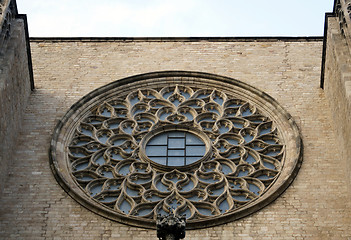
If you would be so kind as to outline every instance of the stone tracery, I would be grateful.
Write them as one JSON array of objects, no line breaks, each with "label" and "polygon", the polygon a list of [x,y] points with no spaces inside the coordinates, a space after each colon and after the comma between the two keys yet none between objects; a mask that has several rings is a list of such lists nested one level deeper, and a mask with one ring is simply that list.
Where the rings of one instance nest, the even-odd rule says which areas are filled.
[{"label": "stone tracery", "polygon": [[[50,162],[54,175],[61,186],[78,202],[94,212],[111,219],[132,225],[153,228],[158,214],[165,215],[171,211],[178,215],[186,215],[188,229],[208,227],[228,222],[248,215],[267,205],[281,194],[293,180],[301,163],[301,140],[297,127],[289,114],[272,98],[255,88],[236,80],[206,73],[169,71],[144,74],[122,79],[97,89],[84,97],[72,106],[56,127],[50,149]],[[161,142],[167,137],[167,144]],[[179,139],[185,142],[182,147]]]},{"label": "stone tracery", "polygon": [[[195,89],[179,85],[156,89],[142,89],[131,93],[124,99],[117,98],[100,104],[77,128],[75,136],[69,147],[70,151],[69,156],[72,166],[72,173],[78,182],[92,198],[122,214],[154,219],[159,214],[166,213],[170,208],[174,208],[177,214],[185,214],[188,220],[193,220],[217,216],[237,209],[262,195],[279,173],[283,163],[284,147],[281,143],[278,131],[273,122],[261,113],[257,107],[246,101],[238,99],[217,90]],[[148,133],[152,133],[158,129],[177,129],[179,127],[201,132],[208,137],[208,156],[194,166],[186,166],[181,169],[165,169],[150,160],[144,152],[143,139]]]}]

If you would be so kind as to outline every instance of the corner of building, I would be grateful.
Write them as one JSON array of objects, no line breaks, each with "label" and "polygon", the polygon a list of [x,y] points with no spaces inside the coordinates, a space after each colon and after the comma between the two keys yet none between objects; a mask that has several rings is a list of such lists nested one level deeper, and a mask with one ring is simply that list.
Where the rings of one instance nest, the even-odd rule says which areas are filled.
[{"label": "corner of building", "polygon": [[21,123],[29,95],[34,88],[34,84],[28,32],[26,15],[18,14],[16,0],[5,0],[0,3],[0,82],[0,109],[1,113],[0,118],[0,162],[1,166],[0,171],[0,193],[1,193],[6,179],[10,172],[9,169],[13,160],[12,154],[16,146],[17,136],[21,127]]},{"label": "corner of building", "polygon": [[342,158],[341,166],[346,166],[346,171],[345,182],[348,186],[350,197],[351,195],[351,63],[351,16],[348,10],[351,6],[351,2],[343,0],[336,0],[334,4],[334,12],[326,14],[322,65],[321,86],[325,91],[326,97],[328,99],[333,119],[334,126],[339,148]]}]

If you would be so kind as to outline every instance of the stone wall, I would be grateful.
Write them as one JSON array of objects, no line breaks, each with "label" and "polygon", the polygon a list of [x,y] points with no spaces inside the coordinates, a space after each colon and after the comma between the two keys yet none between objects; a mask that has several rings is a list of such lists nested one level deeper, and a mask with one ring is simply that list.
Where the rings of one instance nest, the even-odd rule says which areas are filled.
[{"label": "stone wall", "polygon": [[337,141],[340,146],[339,150],[342,157],[340,160],[343,161],[347,168],[347,171],[345,177],[345,182],[349,187],[350,198],[351,196],[351,119],[351,57],[350,49],[348,46],[345,38],[341,33],[337,17],[331,17],[328,21],[327,47],[326,50],[325,75],[324,88],[331,107],[333,119],[333,123],[335,127],[337,136]]},{"label": "stone wall", "polygon": [[5,43],[3,40],[0,52],[0,128],[0,194],[4,186],[4,182],[8,175],[9,168],[15,160],[13,152],[16,147],[18,134],[21,128],[23,115],[31,89],[31,81],[26,42],[25,23],[23,19],[17,19],[11,20],[11,29]]},{"label": "stone wall", "polygon": [[24,116],[22,130],[14,157],[14,162],[9,172],[10,177],[7,182],[0,201],[0,238],[13,239],[156,239],[156,231],[132,227],[108,220],[93,213],[76,202],[58,185],[49,167],[48,151],[54,127],[72,104],[94,89],[121,78],[141,73],[165,70],[183,70],[207,72],[234,78],[255,86],[275,98],[295,119],[300,129],[304,145],[303,164],[297,177],[290,187],[274,202],[258,212],[237,221],[211,228],[188,231],[186,239],[323,239],[351,239],[351,207],[345,182],[346,165],[339,150],[340,143],[335,133],[332,114],[323,90],[319,86],[322,49],[322,39],[254,39],[182,39],[153,40],[141,39],[92,39],[50,40],[38,39],[31,42],[36,90],[32,93]]}]

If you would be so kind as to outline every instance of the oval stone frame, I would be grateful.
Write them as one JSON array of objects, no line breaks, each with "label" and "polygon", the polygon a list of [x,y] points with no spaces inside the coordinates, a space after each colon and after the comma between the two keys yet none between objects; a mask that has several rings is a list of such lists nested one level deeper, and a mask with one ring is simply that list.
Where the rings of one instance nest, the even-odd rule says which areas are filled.
[{"label": "oval stone frame", "polygon": [[148,73],[129,77],[118,80],[94,90],[82,98],[72,106],[55,127],[49,150],[50,164],[51,169],[57,181],[64,190],[75,200],[83,206],[99,215],[115,221],[129,225],[146,228],[156,228],[155,221],[138,217],[124,215],[119,213],[90,197],[77,183],[74,179],[69,168],[67,153],[67,147],[72,139],[74,132],[81,120],[85,118],[93,107],[100,103],[119,95],[126,95],[126,89],[128,92],[143,88],[150,88],[159,89],[166,86],[179,84],[194,87],[200,87],[212,89],[216,88],[224,92],[234,93],[239,98],[244,99],[254,104],[270,118],[276,125],[280,132],[281,138],[285,147],[284,164],[278,177],[275,181],[264,194],[239,209],[206,219],[187,221],[187,229],[196,229],[210,227],[230,222],[247,216],[261,209],[279,197],[293,181],[297,174],[302,162],[302,157],[303,145],[297,125],[292,118],[276,100],[258,89],[240,81],[227,77],[211,74],[198,72],[178,71],[165,71]]},{"label": "oval stone frame", "polygon": [[[146,162],[148,162],[157,169],[159,169],[162,171],[170,171],[174,169],[177,169],[181,171],[185,171],[201,164],[199,163],[208,159],[210,154],[211,154],[211,150],[208,137],[197,129],[189,127],[176,126],[178,127],[176,129],[172,126],[167,126],[164,128],[158,128],[155,130],[151,131],[147,134],[145,136],[141,141],[140,144],[141,148],[139,154],[141,159],[142,159]],[[200,159],[195,162],[194,163],[183,166],[166,166],[155,162],[151,160],[150,160],[145,152],[145,148],[148,141],[154,136],[158,135],[159,133],[171,131],[174,131],[177,130],[189,132],[195,135],[201,139],[204,143],[206,147],[206,152],[204,156]]]}]

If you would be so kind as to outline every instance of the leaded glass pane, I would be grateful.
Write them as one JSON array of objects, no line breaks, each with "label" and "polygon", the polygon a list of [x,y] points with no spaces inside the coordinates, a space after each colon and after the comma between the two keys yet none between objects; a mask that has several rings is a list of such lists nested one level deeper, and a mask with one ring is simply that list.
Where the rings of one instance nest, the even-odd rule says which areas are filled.
[{"label": "leaded glass pane", "polygon": [[188,148],[187,146],[186,152],[186,156],[198,156],[200,158],[204,155],[206,150],[205,147],[206,146],[189,146]]},{"label": "leaded glass pane", "polygon": [[173,132],[168,132],[168,136],[171,137],[183,137],[184,139],[185,135],[185,132],[181,131],[171,131]]},{"label": "leaded glass pane", "polygon": [[[152,161],[156,161],[154,157],[164,157],[166,166],[182,166],[193,163],[198,160],[202,158],[206,153],[206,149],[205,145],[200,138],[193,134],[188,132],[182,131],[172,131],[168,132],[165,132],[158,135],[152,137],[149,141],[146,146],[146,154]],[[185,161],[185,157],[197,157],[195,158],[189,158],[190,162]],[[182,157],[177,159],[173,157]],[[157,163],[162,164],[161,162],[157,161]]]},{"label": "leaded glass pane", "polygon": [[186,136],[186,144],[189,145],[195,145],[199,144],[204,145],[203,141],[199,138],[196,136],[192,134],[187,133]]},{"label": "leaded glass pane", "polygon": [[184,149],[179,149],[181,150],[168,150],[168,156],[179,156],[183,157],[185,156],[185,152]]},{"label": "leaded glass pane", "polygon": [[166,156],[167,154],[167,146],[148,146],[146,149],[146,154],[149,156]]},{"label": "leaded glass pane", "polygon": [[186,164],[188,165],[194,163],[200,159],[199,157],[188,157],[187,155],[186,160]]},{"label": "leaded glass pane", "polygon": [[164,165],[166,165],[166,161],[167,161],[166,157],[150,157],[151,160],[157,163]]},{"label": "leaded glass pane", "polygon": [[183,138],[169,138],[168,143],[168,147],[169,149],[180,148],[185,148],[185,139]]},{"label": "leaded glass pane", "polygon": [[148,143],[148,145],[163,145],[161,144],[165,145],[167,142],[167,135],[163,134],[161,135],[159,135],[151,139]]},{"label": "leaded glass pane", "polygon": [[168,166],[183,166],[185,161],[184,162],[184,157],[168,157]]}]

